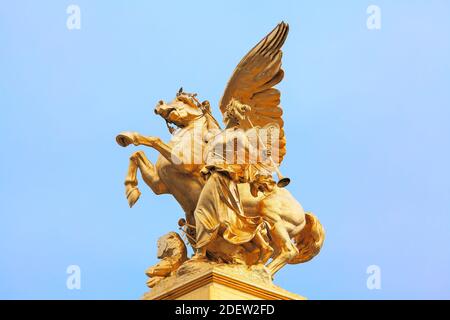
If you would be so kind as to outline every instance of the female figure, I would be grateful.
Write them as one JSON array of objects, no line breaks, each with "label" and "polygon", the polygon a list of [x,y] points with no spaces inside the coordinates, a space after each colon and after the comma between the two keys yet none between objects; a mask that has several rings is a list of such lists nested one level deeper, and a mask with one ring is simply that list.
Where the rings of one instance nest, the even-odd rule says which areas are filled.
[{"label": "female figure", "polygon": [[193,259],[205,259],[208,244],[218,236],[235,245],[251,242],[260,250],[259,262],[264,263],[272,254],[273,250],[261,234],[266,226],[261,216],[252,217],[246,216],[244,212],[237,186],[238,183],[250,183],[261,174],[255,165],[250,164],[250,157],[256,154],[244,131],[238,128],[240,121],[245,120],[245,114],[251,108],[233,99],[228,106],[224,118],[227,128],[217,134],[212,133],[208,140],[208,149],[206,155],[205,165],[201,172],[207,181],[202,190],[194,214],[196,225],[196,253]]}]

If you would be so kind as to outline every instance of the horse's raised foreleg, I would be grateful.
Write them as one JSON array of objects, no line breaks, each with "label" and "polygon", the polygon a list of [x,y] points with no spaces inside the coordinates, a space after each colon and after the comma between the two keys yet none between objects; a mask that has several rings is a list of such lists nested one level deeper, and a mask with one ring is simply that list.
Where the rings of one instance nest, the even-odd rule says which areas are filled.
[{"label": "horse's raised foreleg", "polygon": [[133,144],[136,146],[140,145],[144,145],[152,148],[159,152],[164,158],[174,165],[179,165],[180,167],[184,166],[182,162],[173,151],[172,147],[162,141],[161,139],[157,137],[143,136],[136,132],[124,132],[115,137],[118,144],[124,147]]},{"label": "horse's raised foreleg", "polygon": [[137,177],[136,177],[138,168],[144,181],[152,190],[156,194],[162,194],[168,192],[166,185],[161,181],[154,165],[148,160],[143,151],[139,151],[132,154],[130,158],[130,162],[126,179],[125,180],[125,191],[128,202],[131,208],[136,202],[139,198],[141,194],[137,186],[138,184]]},{"label": "horse's raised foreleg", "polygon": [[134,205],[139,198],[141,194],[138,188],[137,189],[138,181],[136,176],[137,174],[138,166],[135,160],[131,157],[130,160],[127,175],[125,181],[125,194],[127,198],[130,208]]}]

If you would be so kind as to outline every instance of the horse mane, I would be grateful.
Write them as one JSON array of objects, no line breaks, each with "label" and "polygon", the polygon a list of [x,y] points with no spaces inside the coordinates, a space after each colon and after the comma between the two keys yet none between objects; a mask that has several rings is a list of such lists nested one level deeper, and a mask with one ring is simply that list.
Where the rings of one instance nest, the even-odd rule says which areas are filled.
[{"label": "horse mane", "polygon": [[200,102],[197,98],[197,93],[188,93],[183,91],[183,87],[181,87],[176,95],[177,99],[181,100],[185,103],[192,105],[190,106],[195,106],[203,112],[203,116],[207,118],[205,122],[208,130],[215,129],[221,129],[220,125],[213,115],[212,115],[209,101],[205,100],[206,101]]},{"label": "horse mane", "polygon": [[[222,130],[219,124],[212,114],[204,109],[203,115],[194,120],[188,125],[184,127],[180,128],[174,132],[171,139],[171,143],[174,144],[178,143],[185,139],[186,135],[190,135],[193,131],[194,133],[202,135],[196,137],[203,140],[204,136],[210,132],[216,130]],[[201,130],[194,130],[194,126],[201,126]]]}]

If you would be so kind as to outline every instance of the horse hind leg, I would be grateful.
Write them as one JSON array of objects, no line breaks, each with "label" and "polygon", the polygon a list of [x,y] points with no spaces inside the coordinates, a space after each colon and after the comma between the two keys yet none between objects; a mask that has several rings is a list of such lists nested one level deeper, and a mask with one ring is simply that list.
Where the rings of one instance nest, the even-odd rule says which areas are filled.
[{"label": "horse hind leg", "polygon": [[287,231],[283,221],[279,220],[272,226],[271,234],[273,241],[277,248],[277,254],[273,259],[267,266],[269,271],[272,276],[289,262],[289,260],[293,258],[298,254],[298,250],[292,242],[288,232]]}]

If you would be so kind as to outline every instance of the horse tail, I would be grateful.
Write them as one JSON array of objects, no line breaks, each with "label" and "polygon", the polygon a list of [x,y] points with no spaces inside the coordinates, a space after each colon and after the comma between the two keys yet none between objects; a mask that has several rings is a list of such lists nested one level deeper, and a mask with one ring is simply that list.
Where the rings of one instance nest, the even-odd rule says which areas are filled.
[{"label": "horse tail", "polygon": [[305,215],[306,222],[305,226],[293,239],[296,246],[299,252],[296,256],[289,261],[289,264],[295,264],[302,263],[306,262],[310,260],[318,254],[323,244],[325,237],[325,232],[323,227],[317,217],[308,211]]}]

